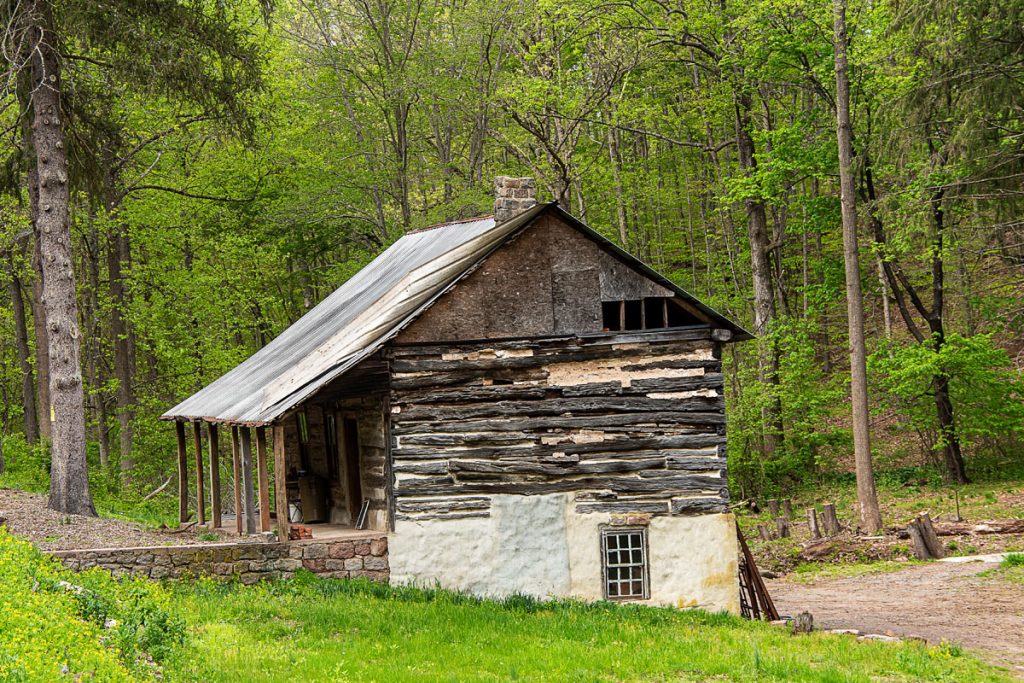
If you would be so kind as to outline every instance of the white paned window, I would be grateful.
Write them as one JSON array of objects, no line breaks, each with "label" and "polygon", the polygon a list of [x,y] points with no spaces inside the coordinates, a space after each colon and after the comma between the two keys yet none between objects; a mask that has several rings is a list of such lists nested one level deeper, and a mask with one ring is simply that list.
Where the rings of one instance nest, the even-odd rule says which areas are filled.
[{"label": "white paned window", "polygon": [[611,600],[641,600],[649,598],[649,581],[647,539],[647,530],[643,528],[617,528],[602,530],[602,564],[605,598]]}]

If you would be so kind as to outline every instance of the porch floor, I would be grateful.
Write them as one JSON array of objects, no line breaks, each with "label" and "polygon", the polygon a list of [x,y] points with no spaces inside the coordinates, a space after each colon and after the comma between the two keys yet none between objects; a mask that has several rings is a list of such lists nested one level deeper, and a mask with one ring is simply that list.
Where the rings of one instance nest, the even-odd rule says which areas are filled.
[{"label": "porch floor", "polygon": [[[368,529],[360,530],[347,525],[324,523],[302,523],[301,525],[311,530],[314,540],[348,540],[370,538],[375,538],[386,536],[386,532]],[[222,519],[222,527],[216,530],[224,535],[236,536],[235,514],[223,514]],[[272,517],[272,529],[275,527]],[[240,538],[244,538],[248,535],[243,534]],[[204,526],[209,527],[209,521]]]}]

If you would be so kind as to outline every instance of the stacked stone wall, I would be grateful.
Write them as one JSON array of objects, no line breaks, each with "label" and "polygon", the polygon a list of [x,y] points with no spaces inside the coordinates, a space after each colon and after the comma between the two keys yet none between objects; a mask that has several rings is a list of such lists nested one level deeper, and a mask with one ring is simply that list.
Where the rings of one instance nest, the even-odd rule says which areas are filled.
[{"label": "stacked stone wall", "polygon": [[285,543],[237,543],[57,551],[52,554],[70,568],[76,570],[98,567],[111,571],[115,575],[133,575],[156,579],[204,576],[227,579],[236,578],[246,585],[260,581],[291,578],[299,569],[305,569],[325,578],[364,578],[385,583],[389,581],[388,541],[385,535],[353,539],[315,540]]}]

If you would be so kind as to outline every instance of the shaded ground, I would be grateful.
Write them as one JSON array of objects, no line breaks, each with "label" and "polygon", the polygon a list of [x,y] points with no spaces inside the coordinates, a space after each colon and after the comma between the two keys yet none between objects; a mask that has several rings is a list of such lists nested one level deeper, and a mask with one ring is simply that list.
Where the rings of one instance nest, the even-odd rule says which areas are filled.
[{"label": "shaded ground", "polygon": [[209,530],[198,530],[194,527],[180,533],[145,528],[137,524],[120,520],[66,515],[50,510],[47,506],[47,496],[15,490],[0,489],[0,516],[6,517],[6,525],[11,533],[29,540],[42,550],[56,550],[159,545],[175,545],[201,543],[198,535]]},{"label": "shaded ground", "polygon": [[998,566],[991,562],[950,563],[935,562],[888,573],[869,574],[855,577],[820,580],[808,585],[780,579],[766,582],[780,614],[793,615],[805,610],[812,613],[816,629],[858,629],[862,632],[924,638],[930,643],[951,642],[976,651],[986,660],[1008,668],[1019,677],[1024,678],[1024,589],[1021,585],[978,574]]}]

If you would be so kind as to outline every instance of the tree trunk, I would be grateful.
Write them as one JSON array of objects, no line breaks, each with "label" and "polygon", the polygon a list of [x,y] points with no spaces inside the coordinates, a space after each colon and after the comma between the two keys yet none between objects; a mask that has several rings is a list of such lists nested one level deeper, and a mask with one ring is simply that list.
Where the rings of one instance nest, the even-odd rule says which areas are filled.
[{"label": "tree trunk", "polygon": [[39,184],[36,230],[43,275],[42,299],[48,336],[48,354],[50,361],[50,397],[53,415],[51,480],[49,505],[54,510],[72,514],[95,515],[89,488],[85,444],[84,397],[79,352],[79,333],[74,271],[71,254],[70,211],[67,156],[65,150],[56,36],[52,34],[50,8],[46,0],[37,0],[32,6],[32,47],[31,62],[33,89],[32,101],[33,117],[32,129]]},{"label": "tree trunk", "polygon": [[22,374],[22,399],[24,418],[24,431],[27,442],[31,444],[36,442],[39,437],[33,377],[33,368],[31,362],[26,316],[21,282],[12,263],[11,270],[11,279],[9,285],[15,328],[15,340],[19,364]]},{"label": "tree trunk", "polygon": [[[35,370],[36,376],[34,404],[39,437],[49,443],[51,436],[48,347],[44,312],[42,302],[42,267],[39,254],[39,241],[35,238],[32,242],[32,265],[35,276],[31,286],[30,299],[35,341]],[[30,221],[35,235],[39,208],[39,188],[36,155],[33,145],[33,130],[31,118],[31,103],[33,84],[31,69],[22,69],[18,74],[17,82],[24,160],[26,167],[26,185],[28,190]],[[30,46],[26,46],[24,60],[28,60]]]},{"label": "tree trunk", "polygon": [[[955,421],[954,410],[950,394],[948,376],[941,373],[935,375],[932,380],[932,385],[945,466],[945,476],[948,481],[961,484],[969,483],[966,471]],[[935,353],[939,355],[945,343],[944,314],[944,271],[943,252],[944,246],[945,212],[943,206],[944,190],[940,189],[932,198],[932,214],[935,232],[932,248],[932,306],[928,321]],[[942,164],[945,165],[945,154],[939,154]]]},{"label": "tree trunk", "polygon": [[[747,218],[747,229],[751,255],[751,270],[754,295],[754,335],[761,336],[765,334],[776,312],[770,261],[770,244],[765,206],[763,200],[748,196],[744,201]],[[752,103],[750,94],[737,95],[735,124],[740,167],[748,177],[756,171],[756,162],[754,142],[750,132]],[[763,411],[765,456],[769,456],[782,446],[783,432],[779,399],[767,402]],[[778,356],[774,343],[763,344],[759,357],[760,380],[774,387],[778,385]]]},{"label": "tree trunk", "polygon": [[852,163],[852,133],[850,121],[850,99],[847,57],[846,0],[835,0],[835,71],[837,87],[837,131],[847,305],[851,367],[851,392],[855,464],[861,525],[867,533],[875,533],[882,527],[875,486],[870,441],[863,311],[857,232],[856,199]]},{"label": "tree trunk", "polygon": [[114,371],[117,382],[117,415],[119,430],[120,470],[129,479],[134,466],[132,421],[134,417],[134,406],[132,348],[131,333],[124,319],[128,301],[124,280],[123,267],[130,260],[130,244],[125,225],[118,218],[114,206],[114,227],[108,242],[108,274],[111,299],[110,330],[113,343]]}]

